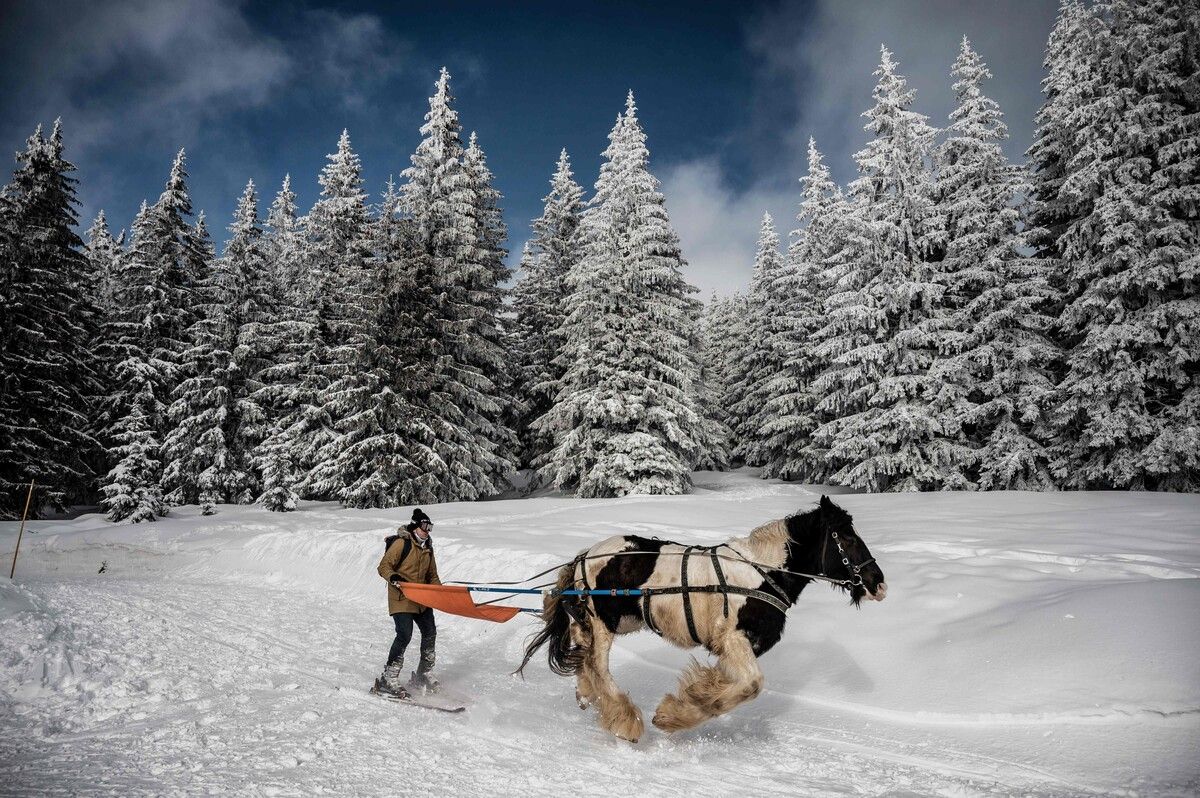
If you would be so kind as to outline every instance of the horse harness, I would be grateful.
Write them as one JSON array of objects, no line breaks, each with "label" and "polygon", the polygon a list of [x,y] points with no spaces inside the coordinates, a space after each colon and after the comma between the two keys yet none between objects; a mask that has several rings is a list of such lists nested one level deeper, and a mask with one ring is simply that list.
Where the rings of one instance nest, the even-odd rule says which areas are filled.
[{"label": "horse harness", "polygon": [[[681,557],[680,586],[648,588],[641,588],[642,615],[649,629],[661,638],[662,632],[654,622],[651,610],[651,598],[655,595],[681,594],[689,634],[696,645],[702,644],[696,628],[691,598],[691,593],[718,593],[722,595],[724,617],[729,618],[729,593],[760,599],[785,615],[791,603],[786,593],[775,581],[764,568],[751,561],[727,543],[711,546],[686,546]],[[717,551],[722,548],[727,548],[756,570],[774,594],[759,589],[727,584]],[[688,581],[688,561],[694,552],[707,554],[711,559],[718,583],[714,585],[690,585]],[[592,589],[588,580],[586,568],[586,551],[577,557],[574,562],[588,595],[604,595],[604,588]],[[610,556],[618,556],[632,552],[615,552]]]}]

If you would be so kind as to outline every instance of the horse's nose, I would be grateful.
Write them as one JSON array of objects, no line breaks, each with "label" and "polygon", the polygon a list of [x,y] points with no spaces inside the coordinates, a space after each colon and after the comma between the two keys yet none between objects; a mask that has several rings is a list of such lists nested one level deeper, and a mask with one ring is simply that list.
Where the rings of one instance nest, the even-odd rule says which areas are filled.
[{"label": "horse's nose", "polygon": [[880,582],[872,595],[872,598],[877,601],[881,601],[885,599],[887,594],[887,586],[886,582]]}]

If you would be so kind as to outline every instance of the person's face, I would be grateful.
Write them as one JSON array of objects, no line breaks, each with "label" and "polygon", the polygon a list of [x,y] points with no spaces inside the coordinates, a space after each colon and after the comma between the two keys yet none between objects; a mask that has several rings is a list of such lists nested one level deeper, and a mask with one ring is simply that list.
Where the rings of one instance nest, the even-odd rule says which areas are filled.
[{"label": "person's face", "polygon": [[432,526],[432,521],[425,520],[420,522],[419,528],[422,532],[424,536],[429,536]]}]

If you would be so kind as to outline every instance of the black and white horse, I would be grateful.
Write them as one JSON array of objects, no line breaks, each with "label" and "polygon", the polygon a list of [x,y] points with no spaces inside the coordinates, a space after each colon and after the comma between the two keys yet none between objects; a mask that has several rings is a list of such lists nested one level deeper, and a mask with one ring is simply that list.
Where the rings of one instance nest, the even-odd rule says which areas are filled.
[{"label": "black and white horse", "polygon": [[[698,547],[629,535],[611,537],[586,550],[559,572],[556,591],[546,597],[542,617],[545,625],[527,645],[521,671],[540,647],[548,643],[549,668],[561,675],[575,675],[580,708],[597,705],[602,726],[620,738],[636,741],[645,730],[641,713],[613,679],[609,669],[609,653],[614,637],[648,627],[670,642],[685,649],[701,645],[718,658],[715,667],[693,662],[682,674],[677,692],[663,697],[651,722],[666,732],[689,729],[759,695],[764,680],[756,659],[774,646],[783,634],[786,610],[817,576],[847,591],[855,607],[865,598],[882,601],[887,591],[883,572],[853,528],[851,516],[824,496],[815,509],[763,524],[749,534],[712,547]],[[650,595],[561,595],[558,591],[575,588],[589,591],[647,589]]]}]

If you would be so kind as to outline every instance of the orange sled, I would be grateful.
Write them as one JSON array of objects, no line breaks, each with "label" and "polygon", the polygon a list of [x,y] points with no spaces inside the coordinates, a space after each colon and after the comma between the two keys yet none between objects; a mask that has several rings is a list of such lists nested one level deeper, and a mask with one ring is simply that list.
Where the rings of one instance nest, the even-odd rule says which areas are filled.
[{"label": "orange sled", "polygon": [[400,583],[400,587],[405,597],[420,604],[445,612],[466,617],[492,621],[500,623],[505,622],[521,612],[521,608],[495,605],[478,605],[473,601],[468,587],[455,585],[439,585],[416,583]]}]

